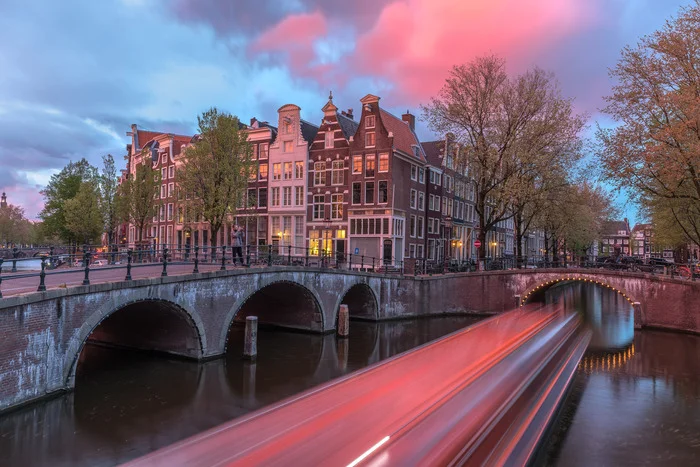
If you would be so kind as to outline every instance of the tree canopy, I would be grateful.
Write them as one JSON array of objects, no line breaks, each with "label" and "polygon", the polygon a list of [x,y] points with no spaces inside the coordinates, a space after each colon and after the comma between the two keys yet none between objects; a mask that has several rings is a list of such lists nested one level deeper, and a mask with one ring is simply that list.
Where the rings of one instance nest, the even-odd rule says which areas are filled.
[{"label": "tree canopy", "polygon": [[76,196],[66,201],[64,208],[65,227],[76,241],[91,244],[97,242],[104,230],[104,223],[103,214],[101,208],[100,193],[98,185],[93,181],[86,181],[81,184]]}]

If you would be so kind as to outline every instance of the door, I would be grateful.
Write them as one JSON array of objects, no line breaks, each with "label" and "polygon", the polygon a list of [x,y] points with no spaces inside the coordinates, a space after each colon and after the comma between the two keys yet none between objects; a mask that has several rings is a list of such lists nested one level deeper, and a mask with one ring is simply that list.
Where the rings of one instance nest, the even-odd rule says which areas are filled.
[{"label": "door", "polygon": [[390,265],[391,263],[393,251],[392,248],[392,240],[388,239],[386,239],[385,241],[384,239],[383,250],[383,260],[385,265]]},{"label": "door", "polygon": [[345,260],[345,252],[346,240],[342,239],[338,239],[337,238],[336,243],[335,255],[339,263],[343,263]]}]

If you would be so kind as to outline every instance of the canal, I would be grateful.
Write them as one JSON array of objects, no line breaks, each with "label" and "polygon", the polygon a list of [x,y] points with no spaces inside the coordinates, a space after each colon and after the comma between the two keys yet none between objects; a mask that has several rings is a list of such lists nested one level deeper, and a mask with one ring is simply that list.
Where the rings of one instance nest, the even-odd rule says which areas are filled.
[{"label": "canal", "polygon": [[[86,346],[74,392],[0,415],[0,466],[114,466],[312,387],[433,340],[478,321],[473,317],[443,317],[380,323],[352,322],[350,339],[265,329],[259,333],[259,356],[254,364],[240,357],[243,341],[242,328],[232,329],[228,356],[201,364],[184,360],[95,346]],[[546,300],[562,302],[566,308],[582,313],[593,334],[589,349],[579,366],[568,397],[542,449],[537,465],[559,466],[700,465],[700,336],[656,331],[634,331],[631,305],[615,291],[581,283],[555,287]]]}]

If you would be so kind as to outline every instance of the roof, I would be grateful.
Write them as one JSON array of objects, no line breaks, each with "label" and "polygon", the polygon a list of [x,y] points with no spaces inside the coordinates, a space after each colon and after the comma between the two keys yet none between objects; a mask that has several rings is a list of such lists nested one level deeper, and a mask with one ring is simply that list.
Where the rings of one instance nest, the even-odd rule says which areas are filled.
[{"label": "roof", "polygon": [[642,224],[636,224],[634,228],[631,230],[634,232],[636,232],[640,230],[644,230],[653,228],[652,224],[646,223]]},{"label": "roof", "polygon": [[152,140],[164,132],[159,132],[140,130],[137,129],[137,133],[138,137],[137,142],[138,149],[143,147]]},{"label": "roof", "polygon": [[629,227],[626,221],[608,221],[603,223],[602,231],[604,235],[618,235],[617,232],[622,230],[629,231]]},{"label": "roof", "polygon": [[425,155],[422,147],[415,133],[410,128],[407,123],[385,110],[380,108],[382,121],[387,131],[392,132],[394,139],[394,148],[410,155],[414,155],[414,146],[419,147],[418,156],[420,160],[425,162]]},{"label": "roof", "polygon": [[302,135],[304,139],[307,143],[312,144],[319,130],[319,127],[308,122],[302,119],[301,120],[301,129]]},{"label": "roof", "polygon": [[421,145],[425,154],[428,164],[435,167],[440,168],[442,167],[442,158],[441,156],[444,144],[444,142],[440,140],[436,141],[424,142]]},{"label": "roof", "polygon": [[359,126],[359,123],[352,119],[346,116],[341,113],[336,113],[338,123],[346,139],[348,139],[353,136],[354,136]]}]

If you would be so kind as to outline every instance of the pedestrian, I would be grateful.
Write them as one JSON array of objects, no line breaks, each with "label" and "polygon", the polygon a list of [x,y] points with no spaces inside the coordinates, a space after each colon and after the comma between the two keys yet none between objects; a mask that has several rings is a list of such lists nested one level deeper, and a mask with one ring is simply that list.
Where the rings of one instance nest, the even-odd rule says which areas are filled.
[{"label": "pedestrian", "polygon": [[236,257],[238,256],[240,259],[241,267],[244,263],[243,260],[242,251],[244,239],[243,238],[244,234],[242,228],[238,225],[234,225],[232,233],[232,245],[233,255],[232,262],[235,267],[236,263]]}]

